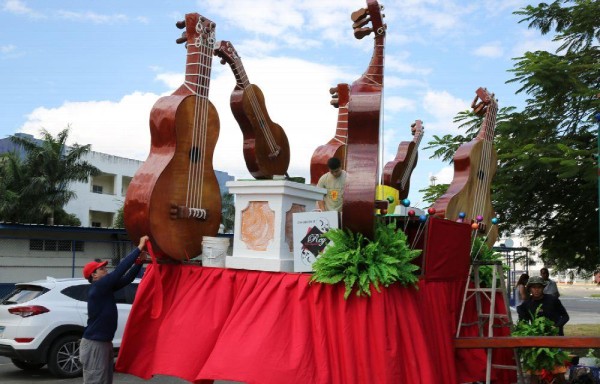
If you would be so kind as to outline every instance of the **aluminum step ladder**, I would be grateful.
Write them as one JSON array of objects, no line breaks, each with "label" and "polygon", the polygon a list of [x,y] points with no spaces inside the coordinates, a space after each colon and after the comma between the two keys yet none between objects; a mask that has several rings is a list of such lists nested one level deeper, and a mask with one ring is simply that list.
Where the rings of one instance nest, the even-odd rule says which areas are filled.
[{"label": "aluminum step ladder", "polygon": [[[494,334],[493,327],[508,327],[512,330],[513,324],[504,276],[502,263],[499,261],[494,262],[474,261],[470,266],[456,334],[456,338],[460,338],[462,328],[477,325],[479,337],[493,338]],[[492,364],[493,348],[486,348],[487,357],[486,370],[486,384],[490,384],[492,369],[507,369],[516,370],[518,384],[524,384],[524,379],[518,354],[517,349],[513,349],[514,355],[515,365],[508,365]],[[477,321],[469,323],[463,323],[463,318],[466,304],[474,298],[476,301]],[[481,266],[491,266],[492,277],[491,287],[481,287],[480,270]],[[501,292],[503,296],[505,306],[506,314],[501,314],[495,313],[496,297],[496,292]],[[488,300],[490,309],[488,313],[483,313],[482,300]],[[496,319],[500,320],[500,324],[494,324]],[[473,280],[473,287],[470,286]]]}]

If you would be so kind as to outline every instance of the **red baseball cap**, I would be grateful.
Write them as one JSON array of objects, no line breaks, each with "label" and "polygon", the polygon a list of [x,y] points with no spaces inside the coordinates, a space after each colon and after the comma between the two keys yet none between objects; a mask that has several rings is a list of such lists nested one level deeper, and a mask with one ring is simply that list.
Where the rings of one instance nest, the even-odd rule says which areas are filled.
[{"label": "red baseball cap", "polygon": [[86,264],[83,269],[83,274],[84,278],[89,279],[89,278],[93,272],[97,270],[97,269],[107,265],[109,261],[96,262],[98,261],[93,261]]}]

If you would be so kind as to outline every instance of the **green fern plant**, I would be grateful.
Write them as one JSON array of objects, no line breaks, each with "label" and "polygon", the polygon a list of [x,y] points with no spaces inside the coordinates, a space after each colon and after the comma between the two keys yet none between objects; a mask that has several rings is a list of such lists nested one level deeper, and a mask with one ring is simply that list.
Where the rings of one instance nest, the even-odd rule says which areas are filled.
[{"label": "green fern plant", "polygon": [[[503,259],[501,254],[496,252],[487,245],[484,238],[476,236],[473,241],[471,251],[471,261],[490,262],[501,262],[505,274],[510,269],[506,264],[502,263]],[[492,287],[493,266],[489,265],[482,265],[479,269],[480,285],[484,287]],[[504,278],[504,276],[499,276],[499,278]],[[472,275],[470,279],[474,279]]]},{"label": "green fern plant", "polygon": [[344,283],[345,287],[344,297],[346,300],[355,288],[357,296],[371,296],[371,285],[380,293],[380,285],[387,287],[391,284],[398,282],[403,285],[416,285],[418,278],[415,273],[420,268],[410,262],[421,253],[421,250],[411,250],[408,244],[406,234],[402,231],[396,229],[396,224],[392,222],[388,225],[377,224],[373,242],[359,233],[353,233],[349,230],[333,229],[324,234],[332,243],[315,262],[313,266],[314,273],[310,281],[331,284]]},{"label": "green fern plant", "polygon": [[[535,372],[544,370],[551,371],[558,366],[563,366],[565,362],[569,360],[568,352],[562,350],[557,348],[538,347],[532,348],[523,348],[519,350],[519,353],[523,368],[528,371]],[[541,305],[532,316],[532,321],[523,320],[518,322],[512,332],[512,336],[558,336],[558,329],[550,319],[539,315]]]}]

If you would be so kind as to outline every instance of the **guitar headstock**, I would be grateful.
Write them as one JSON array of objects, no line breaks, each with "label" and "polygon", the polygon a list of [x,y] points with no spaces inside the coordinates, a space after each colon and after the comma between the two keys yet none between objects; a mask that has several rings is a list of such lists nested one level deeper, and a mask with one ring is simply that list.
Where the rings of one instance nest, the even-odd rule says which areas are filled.
[{"label": "guitar headstock", "polygon": [[[383,23],[383,18],[385,15],[381,12],[385,7],[380,6],[376,0],[367,0],[367,7],[359,9],[351,14],[351,20],[354,22],[352,26],[354,30],[354,35],[357,39],[361,39],[375,31],[376,37],[385,35],[387,25]],[[371,21],[371,27],[363,27],[369,23]]]},{"label": "guitar headstock", "polygon": [[485,114],[489,105],[494,102],[495,104],[494,94],[490,94],[486,88],[481,87],[476,90],[476,95],[472,103],[471,107],[473,110],[474,114],[479,115],[479,116]]},{"label": "guitar headstock", "polygon": [[424,128],[421,120],[415,120],[415,121],[411,126],[411,132],[415,141],[422,136],[424,132]]},{"label": "guitar headstock", "polygon": [[216,44],[215,52],[215,56],[216,55],[221,58],[221,64],[227,63],[232,65],[240,58],[238,54],[232,44],[228,41],[221,41]]},{"label": "guitar headstock", "polygon": [[213,47],[215,43],[215,34],[216,24],[207,18],[197,13],[185,14],[185,20],[176,22],[177,29],[185,29],[180,38],[176,39],[177,44],[185,43],[186,47],[191,44],[197,47],[203,46],[208,47]]},{"label": "guitar headstock", "polygon": [[344,107],[348,104],[349,98],[350,88],[348,84],[344,83],[339,83],[336,87],[330,88],[330,94],[332,95],[332,99],[329,103],[335,107],[335,108]]}]

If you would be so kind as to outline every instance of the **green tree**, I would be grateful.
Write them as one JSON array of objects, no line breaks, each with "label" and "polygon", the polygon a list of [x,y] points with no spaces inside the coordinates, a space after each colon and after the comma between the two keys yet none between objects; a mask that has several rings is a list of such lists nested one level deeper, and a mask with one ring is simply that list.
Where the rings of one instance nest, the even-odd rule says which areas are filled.
[{"label": "green tree", "polygon": [[11,152],[0,155],[0,219],[7,222],[20,222],[19,218],[22,214],[28,216],[31,209],[32,200],[21,193],[27,186],[29,182],[28,168],[18,154]]},{"label": "green tree", "polygon": [[114,224],[113,224],[115,228],[125,228],[124,217],[124,205],[117,210],[116,216],[114,220]]},{"label": "green tree", "polygon": [[[25,151],[26,155],[24,163],[25,170],[23,174],[27,176],[27,185],[15,184],[8,189],[20,195],[19,199],[24,203],[23,212],[17,212],[16,221],[22,222],[55,224],[55,218],[63,219],[69,223],[73,222],[70,216],[61,212],[64,205],[77,196],[69,187],[70,183],[75,181],[86,182],[90,176],[98,175],[100,170],[81,158],[90,151],[91,146],[75,144],[67,148],[66,143],[70,128],[66,128],[54,137],[47,130],[42,130],[42,140],[38,142],[22,137],[12,136],[11,140],[22,147]],[[57,220],[56,224],[63,224]]]},{"label": "green tree", "polygon": [[221,220],[224,227],[224,232],[228,233],[232,232],[234,228],[235,218],[235,207],[234,198],[233,194],[227,193],[223,193],[222,198],[222,216]]},{"label": "green tree", "polygon": [[[530,28],[539,29],[542,34],[555,33],[554,40],[561,44],[556,53],[542,51],[528,52],[515,60],[513,82],[521,84],[518,92],[527,94],[526,107],[521,111],[506,109],[504,119],[498,119],[494,144],[499,156],[498,169],[492,185],[493,205],[502,218],[502,230],[523,229],[541,244],[543,261],[560,269],[575,268],[594,270],[599,264],[599,250],[598,195],[596,162],[598,126],[593,116],[600,110],[600,100],[596,97],[600,92],[600,6],[597,1],[583,0],[558,0],[549,4],[541,3],[537,6],[528,6],[514,13],[524,16],[522,22],[528,22]],[[436,138],[430,145],[437,148],[436,155],[440,157],[451,152],[452,138]],[[470,139],[468,135],[458,141]]]}]

